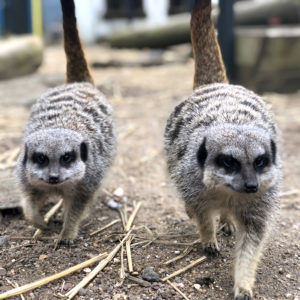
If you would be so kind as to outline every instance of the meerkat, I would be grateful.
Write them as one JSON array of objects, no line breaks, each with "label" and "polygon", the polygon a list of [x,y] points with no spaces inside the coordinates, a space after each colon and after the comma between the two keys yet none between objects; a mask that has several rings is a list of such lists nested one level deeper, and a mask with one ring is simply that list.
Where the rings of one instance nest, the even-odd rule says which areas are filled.
[{"label": "meerkat", "polygon": [[280,159],[277,149],[277,140],[276,127],[271,114],[268,110],[264,101],[256,94],[240,86],[228,84],[225,70],[211,17],[211,0],[196,0],[191,17],[191,35],[195,61],[194,91],[187,99],[178,105],[168,119],[165,131],[165,146],[169,173],[185,203],[186,210],[189,217],[196,220],[204,250],[209,255],[217,255],[219,251],[216,235],[216,223],[217,215],[225,223],[227,232],[237,229],[237,243],[235,253],[234,280],[234,299],[239,300],[251,300],[256,270],[266,236],[278,204],[278,193],[280,178]]},{"label": "meerkat", "polygon": [[48,228],[40,213],[40,209],[47,198],[53,196],[63,197],[64,219],[62,229],[55,246],[68,245],[76,238],[81,220],[91,203],[94,195],[98,188],[108,168],[112,162],[115,150],[115,138],[112,108],[105,96],[95,87],[82,48],[77,28],[75,13],[75,6],[73,0],[60,0],[63,14],[64,45],[67,61],[67,83],[49,90],[43,94],[32,107],[28,123],[26,126],[17,165],[17,173],[22,191],[24,196],[22,205],[25,217],[36,227],[43,229]]}]

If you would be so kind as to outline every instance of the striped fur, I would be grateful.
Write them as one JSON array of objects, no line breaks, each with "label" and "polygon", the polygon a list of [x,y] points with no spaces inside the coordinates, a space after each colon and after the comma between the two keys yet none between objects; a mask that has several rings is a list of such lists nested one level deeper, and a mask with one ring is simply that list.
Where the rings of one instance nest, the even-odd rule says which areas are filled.
[{"label": "striped fur", "polygon": [[212,255],[219,254],[219,247],[216,238],[216,219],[225,224],[224,231],[231,233],[237,228],[237,240],[234,279],[234,299],[239,300],[251,300],[256,268],[262,251],[263,245],[278,206],[278,192],[281,175],[280,159],[277,149],[276,127],[272,116],[263,100],[256,94],[240,86],[227,84],[225,71],[211,20],[211,7],[210,0],[196,0],[191,19],[191,31],[195,62],[194,90],[191,96],[177,106],[169,117],[165,131],[165,146],[169,173],[185,203],[187,214],[197,222],[203,246],[206,253]]},{"label": "striped fur", "polygon": [[92,85],[93,81],[88,68],[81,45],[76,25],[74,0],[61,0],[63,15],[65,50],[67,58],[67,84],[51,89],[42,95],[32,107],[30,117],[26,127],[17,166],[17,172],[23,193],[23,209],[25,217],[37,227],[43,229],[47,227],[39,211],[46,199],[52,196],[62,197],[64,201],[64,224],[56,245],[69,243],[76,238],[79,228],[80,222],[88,208],[91,206],[92,200],[108,168],[112,163],[116,145],[112,109],[109,103],[101,92]]}]

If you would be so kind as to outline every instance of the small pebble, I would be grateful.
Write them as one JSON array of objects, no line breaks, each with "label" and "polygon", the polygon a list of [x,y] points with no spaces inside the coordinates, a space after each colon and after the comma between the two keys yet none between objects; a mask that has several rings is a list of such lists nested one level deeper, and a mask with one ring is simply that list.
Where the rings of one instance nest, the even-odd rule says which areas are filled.
[{"label": "small pebble", "polygon": [[120,197],[124,196],[124,190],[120,187],[116,189],[113,194],[118,197]]},{"label": "small pebble", "polygon": [[83,272],[84,271],[86,273],[90,273],[91,271],[91,269],[89,268],[84,268]]},{"label": "small pebble", "polygon": [[197,290],[200,290],[201,287],[200,284],[194,284],[194,288]]}]

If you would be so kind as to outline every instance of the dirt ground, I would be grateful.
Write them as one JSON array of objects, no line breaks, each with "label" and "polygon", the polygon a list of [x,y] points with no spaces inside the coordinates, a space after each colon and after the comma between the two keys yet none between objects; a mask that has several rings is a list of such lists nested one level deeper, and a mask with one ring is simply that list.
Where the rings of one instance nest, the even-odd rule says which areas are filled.
[{"label": "dirt ground", "polygon": [[[181,260],[166,266],[164,262],[182,253],[189,243],[197,240],[196,227],[186,216],[183,205],[167,175],[163,145],[163,134],[166,121],[172,110],[192,90],[193,64],[189,58],[186,62],[173,60],[173,63],[144,67],[135,64],[117,67],[93,68],[93,72],[96,84],[106,95],[114,107],[118,136],[118,153],[113,166],[100,190],[90,216],[81,226],[79,237],[73,246],[54,251],[53,246],[62,224],[62,212],[57,213],[50,222],[52,231],[43,235],[44,239],[36,241],[31,239],[35,229],[23,217],[19,210],[11,209],[0,212],[0,293],[12,289],[13,284],[23,285],[63,270],[106,251],[110,252],[118,243],[123,236],[121,223],[117,223],[101,233],[93,236],[88,234],[120,217],[118,211],[109,208],[107,204],[112,199],[125,205],[129,216],[137,202],[142,201],[142,206],[135,221],[136,226],[144,226],[159,238],[150,243],[136,244],[142,241],[141,237],[148,237],[146,228],[138,231],[133,241],[132,254],[135,276],[141,279],[141,272],[148,265],[162,278],[204,255],[200,245],[196,244],[191,252]],[[300,136],[300,93],[288,95],[269,94],[263,96],[272,103],[282,137],[283,178],[282,191],[287,193],[282,199],[282,207],[258,269],[254,295],[254,299],[300,299],[300,196],[298,186],[300,178]],[[46,48],[44,63],[35,75],[0,82],[0,158],[2,153],[17,151],[30,108],[40,93],[55,85],[63,83],[64,78],[65,58],[60,46]],[[221,248],[221,257],[209,259],[171,280],[189,299],[232,299],[232,273],[234,237],[226,237],[219,233],[218,238]],[[169,284],[160,282],[152,283],[146,288],[127,278],[122,284],[119,276],[120,264],[120,252],[110,264],[86,287],[82,289],[76,299],[183,299]],[[87,268],[24,294],[24,299],[59,299],[59,294],[65,294],[85,276],[94,266]],[[137,61],[148,53],[140,51],[111,51],[105,47],[96,46],[87,48],[87,57],[91,63],[107,61],[113,58]],[[0,171],[1,179],[12,176],[13,168]],[[176,54],[174,49],[166,54],[171,57]],[[120,193],[113,194],[120,187],[124,194]],[[125,254],[125,267],[127,271],[127,259]],[[51,201],[46,210],[55,202]],[[21,299],[17,296],[11,299]]]}]

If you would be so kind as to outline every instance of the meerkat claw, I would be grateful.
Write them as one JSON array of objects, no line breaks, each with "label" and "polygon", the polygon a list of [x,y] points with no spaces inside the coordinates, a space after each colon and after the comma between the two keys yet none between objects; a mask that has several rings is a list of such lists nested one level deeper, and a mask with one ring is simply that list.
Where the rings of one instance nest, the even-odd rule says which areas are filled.
[{"label": "meerkat claw", "polygon": [[220,255],[220,252],[217,245],[213,243],[205,243],[204,246],[204,251],[207,255],[215,257]]}]

